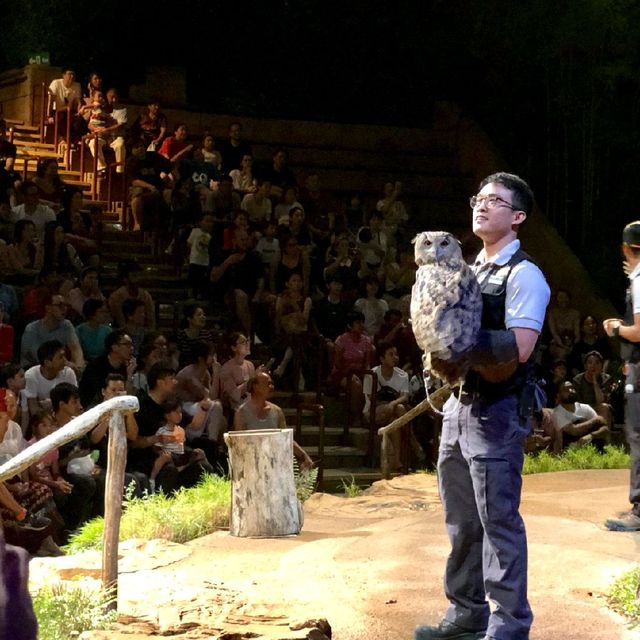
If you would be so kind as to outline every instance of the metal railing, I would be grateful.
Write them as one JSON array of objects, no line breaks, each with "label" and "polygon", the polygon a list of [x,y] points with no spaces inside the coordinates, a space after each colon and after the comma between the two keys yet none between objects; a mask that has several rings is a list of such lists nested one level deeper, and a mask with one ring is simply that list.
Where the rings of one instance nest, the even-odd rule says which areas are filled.
[{"label": "metal railing", "polygon": [[25,470],[39,460],[50,451],[86,434],[105,418],[109,417],[109,436],[108,457],[105,487],[105,511],[103,541],[102,568],[101,576],[103,588],[112,590],[113,594],[112,608],[117,608],[118,552],[118,545],[125,470],[127,455],[127,441],[125,428],[124,413],[135,412],[139,410],[139,400],[134,396],[120,396],[106,401],[75,418],[53,433],[25,449],[0,467],[0,482],[8,479]]}]

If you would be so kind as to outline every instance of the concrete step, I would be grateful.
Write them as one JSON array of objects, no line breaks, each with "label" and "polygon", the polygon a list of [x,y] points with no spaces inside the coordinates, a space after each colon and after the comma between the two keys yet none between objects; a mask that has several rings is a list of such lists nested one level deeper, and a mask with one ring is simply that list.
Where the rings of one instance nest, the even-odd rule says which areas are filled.
[{"label": "concrete step", "polygon": [[[324,447],[323,464],[325,469],[337,468],[348,469],[362,467],[366,462],[366,450],[361,449],[354,447],[339,445],[329,445]],[[318,460],[318,446],[310,445],[304,449],[314,460]]]}]

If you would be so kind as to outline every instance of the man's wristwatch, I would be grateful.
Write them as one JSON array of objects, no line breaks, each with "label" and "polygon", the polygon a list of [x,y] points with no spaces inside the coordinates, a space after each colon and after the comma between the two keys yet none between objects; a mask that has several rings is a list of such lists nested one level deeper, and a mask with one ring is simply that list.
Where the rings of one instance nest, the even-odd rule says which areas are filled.
[{"label": "man's wristwatch", "polygon": [[612,330],[612,335],[613,337],[618,338],[619,337],[620,327],[622,325],[618,324],[614,326]]}]

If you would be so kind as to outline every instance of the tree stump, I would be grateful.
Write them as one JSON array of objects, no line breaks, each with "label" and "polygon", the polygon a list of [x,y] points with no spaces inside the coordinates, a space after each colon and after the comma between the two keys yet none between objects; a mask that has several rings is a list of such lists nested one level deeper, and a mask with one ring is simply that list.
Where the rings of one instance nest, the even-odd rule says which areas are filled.
[{"label": "tree stump", "polygon": [[296,496],[293,467],[293,429],[266,430],[233,431],[225,434],[229,455],[229,464],[232,487],[230,530],[231,535],[242,537],[278,537],[298,534],[302,526],[302,508]]}]

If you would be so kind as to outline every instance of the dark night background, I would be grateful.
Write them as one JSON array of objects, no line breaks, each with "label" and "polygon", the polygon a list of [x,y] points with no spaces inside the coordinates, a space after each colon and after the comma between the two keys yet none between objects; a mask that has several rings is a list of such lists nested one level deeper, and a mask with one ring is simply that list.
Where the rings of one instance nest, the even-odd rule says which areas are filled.
[{"label": "dark night background", "polygon": [[5,7],[0,34],[0,70],[24,65],[29,51],[50,51],[52,65],[72,65],[82,80],[93,67],[125,93],[129,84],[143,82],[145,64],[181,66],[186,68],[189,100],[192,107],[222,113],[409,125],[429,125],[433,100],[454,100],[490,134],[512,170],[531,180],[539,202],[559,231],[584,262],[596,282],[618,302],[618,292],[611,294],[611,283],[624,284],[620,273],[619,240],[622,225],[640,216],[636,152],[640,135],[640,3],[629,0],[538,1],[532,2],[458,0],[414,2],[288,0],[232,3],[215,0],[185,0],[175,3],[115,0],[80,3],[76,0],[24,1]]}]

